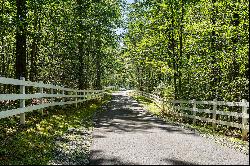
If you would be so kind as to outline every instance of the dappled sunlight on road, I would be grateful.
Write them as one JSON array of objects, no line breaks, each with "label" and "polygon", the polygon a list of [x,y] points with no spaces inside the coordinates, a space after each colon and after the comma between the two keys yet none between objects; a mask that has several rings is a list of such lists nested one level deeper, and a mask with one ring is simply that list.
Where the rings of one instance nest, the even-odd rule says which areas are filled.
[{"label": "dappled sunlight on road", "polygon": [[166,164],[170,165],[183,164],[191,165],[204,164],[230,164],[249,163],[248,156],[244,155],[226,147],[219,146],[213,142],[201,137],[190,130],[184,129],[176,125],[170,124],[150,114],[146,111],[134,100],[127,96],[127,91],[115,92],[111,101],[103,107],[103,110],[95,118],[95,128],[93,134],[93,144],[91,148],[90,164],[137,164]]}]

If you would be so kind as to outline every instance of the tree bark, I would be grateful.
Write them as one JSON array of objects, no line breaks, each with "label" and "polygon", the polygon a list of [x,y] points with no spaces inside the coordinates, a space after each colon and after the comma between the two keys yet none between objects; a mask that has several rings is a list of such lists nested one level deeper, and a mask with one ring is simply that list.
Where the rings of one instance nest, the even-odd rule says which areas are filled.
[{"label": "tree bark", "polygon": [[21,77],[26,77],[27,73],[26,72],[26,34],[27,29],[26,16],[27,12],[26,5],[26,0],[16,0],[17,14],[17,21],[16,40],[16,78],[18,79]]},{"label": "tree bark", "polygon": [[[180,28],[180,39],[179,37],[180,43],[180,55],[178,59],[179,68],[181,68],[181,61],[183,50],[183,36],[182,38],[183,32],[183,23],[184,7],[184,3],[183,1],[185,0],[182,0],[181,3],[181,13]],[[179,84],[178,85],[179,95],[181,98],[182,94],[182,83],[181,78],[182,80],[181,76],[182,76],[180,71],[178,71],[179,82],[178,82]]]},{"label": "tree bark", "polygon": [[96,79],[95,88],[97,89],[101,89],[101,71],[102,73],[101,66],[101,58],[100,54],[102,53],[100,49],[98,48],[100,48],[102,43],[101,44],[101,40],[100,36],[99,36],[96,42],[97,47],[95,48],[97,48],[96,55]]},{"label": "tree bark", "polygon": [[173,6],[171,2],[171,10],[172,8],[171,13],[172,11],[171,15],[172,14],[171,22],[172,26],[171,24],[172,31],[171,36],[172,34],[171,38],[172,44],[172,50],[173,60],[174,76],[174,88],[175,98],[176,100],[178,95],[177,82],[177,67],[176,60],[175,47],[174,32],[174,15]]},{"label": "tree bark", "polygon": [[35,6],[34,16],[35,14],[34,23],[34,29],[35,37],[34,35],[31,47],[31,63],[29,77],[30,75],[30,81],[35,81],[35,79],[37,76],[37,60],[38,54],[37,56],[38,50],[38,45],[39,37],[37,35],[37,31],[39,34],[40,29],[40,25],[39,27],[38,24],[39,20],[38,19],[37,9]]}]

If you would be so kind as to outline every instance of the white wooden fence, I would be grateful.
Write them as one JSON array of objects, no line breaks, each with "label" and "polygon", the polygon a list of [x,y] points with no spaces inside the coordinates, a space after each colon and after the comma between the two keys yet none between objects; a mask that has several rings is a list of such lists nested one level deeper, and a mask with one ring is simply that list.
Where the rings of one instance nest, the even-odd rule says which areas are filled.
[{"label": "white wooden fence", "polygon": [[[37,82],[25,81],[24,77],[19,80],[10,78],[0,77],[0,84],[15,85],[20,86],[20,94],[0,94],[0,102],[3,101],[16,100],[20,100],[20,107],[15,109],[0,111],[0,119],[20,114],[20,122],[21,124],[25,124],[25,112],[30,112],[34,110],[41,110],[41,112],[43,108],[59,105],[74,104],[77,106],[77,103],[83,102],[89,100],[103,97],[105,90],[78,90],[74,89],[66,88],[59,86],[49,84],[45,84],[41,82]],[[25,94],[25,88],[28,87],[32,87],[39,88],[39,93],[31,94]],[[25,106],[25,100],[27,100],[28,99],[39,99],[40,103],[40,104],[35,105]],[[50,98],[52,99],[50,103],[45,103],[45,99],[42,98]],[[50,89],[50,94],[43,92],[47,89]],[[60,99],[60,101],[55,101],[55,99]],[[114,87],[110,87],[108,88],[104,88],[107,89],[112,88]],[[65,101],[65,99],[71,100],[69,101]],[[68,95],[64,94],[68,92]],[[57,92],[62,92],[60,93]]]},{"label": "white wooden fence", "polygon": [[[163,106],[164,108],[164,105],[169,104],[173,107],[173,109],[179,111],[181,116],[191,118],[193,119],[193,124],[195,124],[197,119],[203,121],[207,122],[211,122],[213,127],[215,128],[217,124],[229,126],[238,128],[242,129],[242,136],[245,140],[249,131],[249,123],[248,125],[249,114],[247,111],[249,108],[249,102],[248,102],[244,99],[240,102],[232,102],[218,101],[215,99],[212,101],[207,101],[185,100],[173,100],[167,101],[163,99],[156,95],[151,94],[140,91],[136,91],[137,94],[144,96],[153,100],[158,106]],[[217,120],[217,115],[224,115],[236,117],[242,119],[240,124],[238,123],[219,120]],[[218,111],[217,106],[241,107],[241,112]],[[213,109],[200,109],[196,107],[197,104],[202,105],[213,105]],[[205,113],[212,114],[212,118],[207,118],[199,116],[197,116],[197,112],[201,113]],[[192,115],[187,114],[180,110],[187,110],[192,112]],[[192,104],[192,107],[184,107],[183,104]],[[175,104],[179,104],[181,106],[175,106]]]}]

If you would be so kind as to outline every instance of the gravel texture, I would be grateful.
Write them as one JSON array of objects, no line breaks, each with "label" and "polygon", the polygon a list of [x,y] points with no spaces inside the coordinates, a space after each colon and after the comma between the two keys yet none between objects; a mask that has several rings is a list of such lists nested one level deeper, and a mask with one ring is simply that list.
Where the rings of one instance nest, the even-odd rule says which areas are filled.
[{"label": "gravel texture", "polygon": [[208,134],[202,134],[198,132],[197,132],[200,136],[204,137],[224,146],[229,147],[238,151],[247,155],[249,155],[249,142],[247,142],[243,144],[240,142],[234,142],[229,139],[229,138],[221,136],[217,136]]},{"label": "gravel texture", "polygon": [[209,138],[200,136],[194,130],[186,129],[177,125],[173,125],[153,116],[145,111],[141,107],[137,102],[126,95],[126,92],[118,92],[113,95],[113,100],[104,107],[104,111],[98,114],[95,119],[95,128],[93,132],[93,142],[90,148],[90,165],[123,165],[134,164],[139,165],[143,164],[148,165],[225,165],[249,165],[249,155],[240,152],[226,146],[222,146]]},{"label": "gravel texture", "polygon": [[249,155],[249,142],[247,141],[236,141],[231,138],[233,137],[230,137],[219,135],[207,133],[201,132],[198,130],[194,128],[190,125],[188,124],[178,123],[164,119],[164,121],[168,121],[166,122],[171,123],[180,126],[182,128],[192,130],[198,135],[206,138],[219,144],[236,150],[247,155]]},{"label": "gravel texture", "polygon": [[56,148],[53,155],[53,160],[48,163],[48,165],[87,165],[89,162],[88,158],[90,153],[89,146],[90,148],[92,138],[91,133],[92,131],[87,129],[83,127],[79,128],[72,128],[67,131],[62,137],[58,137],[56,140],[55,145],[56,143]]}]

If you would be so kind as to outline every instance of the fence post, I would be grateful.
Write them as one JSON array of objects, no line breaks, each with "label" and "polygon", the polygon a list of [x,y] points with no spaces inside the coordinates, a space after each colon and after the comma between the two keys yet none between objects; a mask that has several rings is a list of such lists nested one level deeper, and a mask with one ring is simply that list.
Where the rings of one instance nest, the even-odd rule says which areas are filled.
[{"label": "fence post", "polygon": [[196,123],[196,101],[197,100],[193,99],[193,125],[197,124]]},{"label": "fence post", "polygon": [[247,111],[247,105],[246,107],[247,100],[246,99],[242,99],[243,106],[242,107],[242,140],[247,140],[247,117],[246,119]]},{"label": "fence post", "polygon": [[[20,116],[20,123],[24,125],[25,123],[25,113],[21,113]],[[24,85],[20,85],[20,94],[25,94],[25,86]],[[25,100],[24,99],[20,99],[20,108],[24,108],[25,106]],[[21,80],[25,81],[25,78],[24,77],[20,77],[20,81]]]},{"label": "fence post", "polygon": [[182,109],[183,103],[180,103],[180,107],[179,112],[180,122],[182,123],[183,122]]},{"label": "fence post", "polygon": [[[75,102],[76,100],[75,107],[77,107],[77,103],[78,97],[75,97]],[[78,93],[79,92],[75,91],[75,95],[78,95]]]},{"label": "fence post", "polygon": [[164,114],[169,114],[170,112],[171,107],[171,103],[166,97],[164,100],[165,109],[164,107]]},{"label": "fence post", "polygon": [[87,99],[91,100],[93,96],[92,93],[93,92],[88,92],[89,96],[89,98]]},{"label": "fence post", "polygon": [[86,101],[88,101],[89,98],[88,94],[89,95],[88,91],[85,92],[86,97]]},{"label": "fence post", "polygon": [[[42,94],[43,94],[43,87],[40,87],[39,89],[39,93]],[[42,105],[43,103],[43,98],[41,96],[40,101]],[[43,116],[43,109],[41,109],[41,113]],[[41,81],[39,81],[39,83],[44,83]]]},{"label": "fence post", "polygon": [[65,96],[64,98],[65,92],[66,91],[62,90],[62,96],[63,94],[62,101],[65,102]]},{"label": "fence post", "polygon": [[[55,93],[54,92],[53,88],[51,88],[51,94]],[[54,100],[54,99],[52,96],[51,101],[52,104]]]},{"label": "fence post", "polygon": [[166,104],[164,96],[161,101],[162,103],[162,111],[165,112],[165,102]]},{"label": "fence post", "polygon": [[216,121],[217,117],[216,113],[217,109],[217,100],[215,99],[213,99],[213,121],[212,126],[215,130],[216,126]]}]

